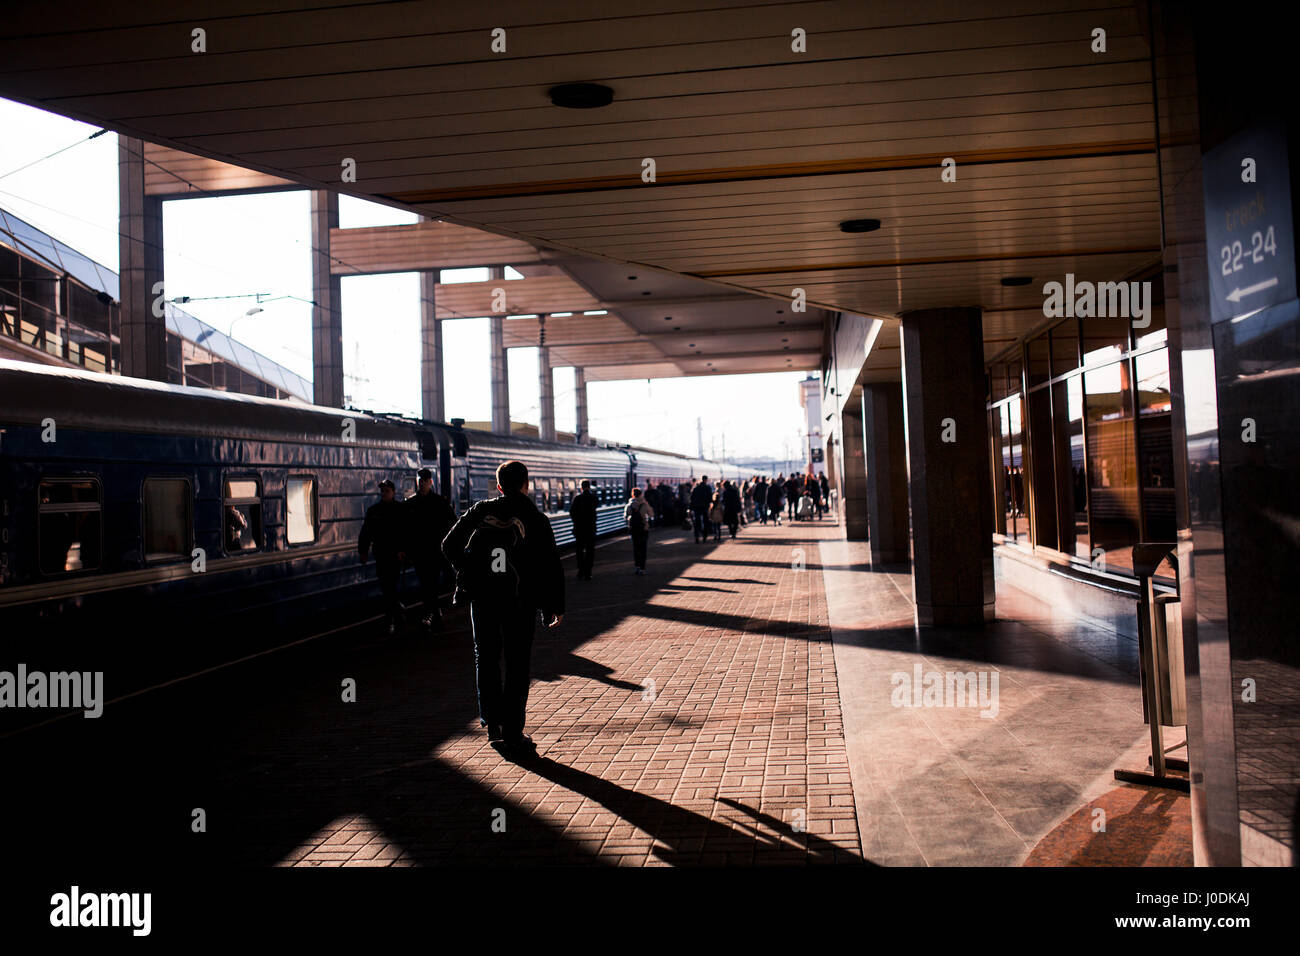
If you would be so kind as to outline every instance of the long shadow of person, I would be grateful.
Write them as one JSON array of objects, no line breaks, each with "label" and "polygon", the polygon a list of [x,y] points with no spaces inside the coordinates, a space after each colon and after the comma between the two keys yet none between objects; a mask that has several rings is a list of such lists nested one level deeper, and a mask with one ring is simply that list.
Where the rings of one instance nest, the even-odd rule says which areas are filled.
[{"label": "long shadow of person", "polygon": [[735,827],[659,798],[637,792],[539,754],[513,758],[526,770],[597,803],[654,839],[653,853],[660,860],[671,865],[694,865],[714,859],[735,861],[736,855],[749,855],[764,849],[781,862],[793,864],[840,862],[864,862],[857,855],[810,833],[795,833],[784,823],[732,800],[719,798],[719,802],[740,810],[762,825],[744,828]]}]

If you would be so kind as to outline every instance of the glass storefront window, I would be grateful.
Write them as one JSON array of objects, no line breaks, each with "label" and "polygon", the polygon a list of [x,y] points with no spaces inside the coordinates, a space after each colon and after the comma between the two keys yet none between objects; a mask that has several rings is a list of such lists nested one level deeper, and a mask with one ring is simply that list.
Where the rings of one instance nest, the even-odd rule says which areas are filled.
[{"label": "glass storefront window", "polygon": [[1146,328],[1134,328],[1135,349],[1141,349],[1145,347],[1167,342],[1167,331],[1164,305],[1160,304],[1152,307],[1149,324]]},{"label": "glass storefront window", "polygon": [[1169,384],[1168,353],[1166,348],[1136,356],[1135,371],[1137,385],[1138,433],[1145,541],[1176,541],[1176,524],[1171,416],[1172,406]]},{"label": "glass storefront window", "polygon": [[1056,473],[1054,458],[1052,396],[1050,388],[1041,388],[1028,394],[1026,403],[1029,429],[1029,455],[1028,468],[1024,470],[1026,486],[1032,489],[1029,499],[1033,501],[1032,517],[1033,541],[1035,545],[1054,549],[1058,548]]},{"label": "glass storefront window", "polygon": [[1007,538],[1020,544],[1028,544],[1029,517],[1028,490],[1024,465],[1024,431],[1022,419],[1022,401],[1018,397],[1010,400],[1003,406],[1006,441],[1004,448],[1005,485],[1007,490]]},{"label": "glass storefront window", "polygon": [[1132,572],[1131,548],[1140,538],[1139,498],[1134,426],[1128,361],[1124,360],[1084,373],[1084,399],[1093,564],[1101,557],[1106,571]]},{"label": "glass storefront window", "polygon": [[1078,320],[1071,318],[1053,328],[1051,332],[1052,376],[1055,377],[1066,374],[1079,367],[1079,358],[1078,337],[1079,333]]},{"label": "glass storefront window", "polygon": [[1028,366],[1028,382],[1029,388],[1046,381],[1051,376],[1051,369],[1048,334],[1044,333],[1028,342],[1026,350]]},{"label": "glass storefront window", "polygon": [[1083,362],[1085,366],[1099,364],[1118,359],[1128,349],[1129,333],[1129,319],[1121,317],[1089,317],[1081,320]]},{"label": "glass storefront window", "polygon": [[1090,558],[1088,502],[1086,479],[1083,415],[1084,408],[1081,376],[1076,375],[1053,385],[1053,395],[1058,505],[1059,550],[1067,554],[1085,559]]}]

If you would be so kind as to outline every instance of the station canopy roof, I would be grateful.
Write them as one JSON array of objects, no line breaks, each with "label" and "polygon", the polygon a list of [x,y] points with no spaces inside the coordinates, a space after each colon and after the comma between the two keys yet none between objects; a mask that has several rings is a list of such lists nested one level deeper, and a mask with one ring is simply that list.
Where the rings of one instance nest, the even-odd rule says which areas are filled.
[{"label": "station canopy roof", "polygon": [[[1160,257],[1160,225],[1149,46],[1141,5],[1127,0],[911,0],[905,3],[807,2],[651,0],[633,7],[568,0],[475,4],[417,2],[358,5],[350,0],[179,0],[163,5],[48,0],[11,7],[0,26],[0,94],[181,151],[289,181],[412,209],[443,226],[482,229],[537,255],[519,269],[535,286],[511,313],[606,310],[610,314],[547,319],[554,364],[587,364],[591,379],[815,368],[821,363],[826,322],[834,310],[892,319],[907,309],[971,305],[985,308],[985,353],[992,355],[1042,320],[1042,283],[1065,276],[1102,281],[1131,277]],[[596,83],[613,91],[609,105],[578,110],[551,102],[555,86]],[[508,344],[536,344],[536,319],[509,320]],[[875,231],[844,232],[841,222],[879,219]],[[792,311],[793,289],[804,289],[809,309]],[[955,183],[941,179],[944,159],[956,160]],[[347,159],[355,160],[356,182],[340,181]],[[206,52],[192,52],[195,29],[203,29]],[[1106,52],[1093,52],[1096,29],[1105,30]],[[1009,276],[1032,276],[1030,285],[1003,286]],[[656,181],[642,180],[651,159]]]}]

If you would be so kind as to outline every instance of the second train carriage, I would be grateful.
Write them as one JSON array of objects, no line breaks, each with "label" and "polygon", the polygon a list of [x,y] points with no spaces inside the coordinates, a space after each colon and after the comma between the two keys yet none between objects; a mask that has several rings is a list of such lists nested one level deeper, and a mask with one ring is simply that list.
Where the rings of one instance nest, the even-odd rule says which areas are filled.
[{"label": "second train carriage", "polygon": [[9,652],[26,645],[38,650],[64,638],[112,656],[117,644],[101,636],[117,630],[140,637],[162,622],[185,621],[183,634],[141,650],[166,656],[187,653],[208,628],[221,630],[226,651],[245,649],[314,619],[336,622],[335,608],[357,605],[378,593],[373,569],[356,561],[356,542],[365,509],[376,500],[378,481],[391,477],[403,492],[413,491],[415,471],[429,466],[458,513],[495,492],[495,468],[513,457],[529,465],[533,499],[552,522],[560,545],[573,540],[567,508],[585,478],[598,496],[598,534],[622,531],[622,509],[633,484],[729,476],[725,465],[655,451],[549,443],[389,415],[375,415],[18,362],[0,361],[0,624]]},{"label": "second train carriage", "polygon": [[494,496],[497,465],[512,457],[528,463],[531,493],[563,546],[573,539],[567,508],[585,478],[598,496],[598,535],[623,532],[623,508],[633,485],[735,476],[735,467],[643,449],[556,444],[388,415],[376,415],[0,359],[0,629],[7,658],[30,648],[32,664],[48,649],[90,649],[83,661],[118,659],[123,639],[160,665],[165,658],[229,656],[321,622],[344,623],[337,610],[364,605],[379,592],[372,565],[357,562],[355,538],[380,481],[391,476],[402,493],[414,492],[416,471],[426,466],[460,515],[477,499]]}]

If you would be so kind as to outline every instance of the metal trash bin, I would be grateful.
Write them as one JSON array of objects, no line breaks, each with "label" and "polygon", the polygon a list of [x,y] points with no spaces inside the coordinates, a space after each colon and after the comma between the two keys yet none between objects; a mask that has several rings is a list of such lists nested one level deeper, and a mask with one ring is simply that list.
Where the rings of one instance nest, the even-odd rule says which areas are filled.
[{"label": "metal trash bin", "polygon": [[1132,548],[1133,567],[1141,585],[1138,606],[1139,657],[1144,719],[1150,725],[1151,741],[1150,772],[1117,769],[1113,773],[1118,780],[1155,785],[1189,792],[1189,778],[1169,775],[1168,770],[1188,771],[1188,761],[1166,757],[1160,728],[1183,726],[1187,720],[1186,695],[1181,619],[1181,602],[1177,593],[1156,593],[1153,577],[1157,568],[1167,558],[1177,571],[1176,543],[1139,543]]}]

